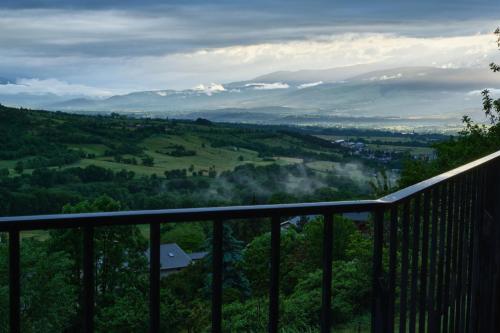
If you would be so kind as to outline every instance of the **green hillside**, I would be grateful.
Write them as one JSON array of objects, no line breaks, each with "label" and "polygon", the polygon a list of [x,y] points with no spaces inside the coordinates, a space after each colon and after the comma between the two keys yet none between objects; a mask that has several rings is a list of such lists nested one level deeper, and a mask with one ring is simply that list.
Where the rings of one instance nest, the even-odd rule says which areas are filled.
[{"label": "green hillside", "polygon": [[189,177],[195,172],[207,173],[211,167],[217,172],[232,170],[237,166],[248,163],[259,165],[301,163],[304,158],[311,159],[339,160],[342,153],[331,147],[327,147],[327,140],[321,145],[314,141],[281,131],[216,124],[204,120],[192,121],[180,121],[153,119],[135,119],[117,115],[107,116],[86,116],[55,112],[37,111],[0,106],[0,168],[7,168],[13,173],[16,165],[22,165],[24,172],[28,173],[37,168],[44,167],[55,167],[62,168],[94,165],[117,171],[124,169],[140,175],[163,175],[166,170],[189,169]]},{"label": "green hillside", "polygon": [[377,165],[367,167],[360,158],[351,156],[350,152],[330,142],[294,128],[212,123],[206,120],[186,121],[158,119],[137,119],[113,114],[106,116],[93,116],[12,108],[0,106],[0,216],[54,213],[61,213],[64,206],[98,198],[105,195],[121,203],[120,209],[151,209],[246,204],[256,204],[332,200],[367,197],[371,191],[368,183]]}]

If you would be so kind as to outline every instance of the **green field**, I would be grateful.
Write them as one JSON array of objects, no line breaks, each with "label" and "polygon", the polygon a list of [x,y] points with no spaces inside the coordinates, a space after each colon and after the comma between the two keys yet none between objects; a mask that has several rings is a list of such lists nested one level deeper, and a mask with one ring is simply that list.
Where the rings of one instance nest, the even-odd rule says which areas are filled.
[{"label": "green field", "polygon": [[309,162],[305,165],[310,168],[316,171],[323,172],[334,172],[336,168],[341,164],[337,162],[323,161],[312,161],[314,162]]},{"label": "green field", "polygon": [[[273,156],[265,158],[259,157],[256,151],[233,146],[217,147],[212,147],[200,138],[192,134],[184,135],[157,135],[141,141],[140,146],[145,154],[154,158],[154,166],[145,166],[140,164],[134,165],[115,161],[113,157],[105,156],[106,146],[99,144],[70,144],[67,148],[83,151],[88,154],[95,154],[94,158],[84,158],[76,163],[63,166],[63,168],[74,167],[83,167],[94,165],[106,168],[115,171],[125,170],[134,172],[139,175],[150,175],[154,174],[161,175],[167,170],[186,169],[193,165],[194,171],[207,170],[213,166],[217,172],[232,170],[237,166],[248,163],[259,165],[279,164],[281,165],[301,163],[303,159],[283,156]],[[173,145],[179,145],[196,152],[195,156],[171,156],[158,151]],[[7,168],[14,174],[14,167],[18,160],[0,160],[0,168]],[[280,142],[265,141],[276,147]],[[124,154],[123,158],[130,158],[135,156]],[[30,173],[33,169],[25,169],[23,173]],[[287,142],[283,146],[292,147]]]}]

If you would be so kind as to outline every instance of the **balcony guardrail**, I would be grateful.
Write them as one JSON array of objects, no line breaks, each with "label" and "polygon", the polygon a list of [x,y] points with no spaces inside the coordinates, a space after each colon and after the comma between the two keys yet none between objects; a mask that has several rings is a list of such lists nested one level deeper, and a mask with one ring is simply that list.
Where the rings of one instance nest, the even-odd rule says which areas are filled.
[{"label": "balcony guardrail", "polygon": [[[500,277],[499,266],[500,227],[497,222],[500,215],[500,151],[377,200],[348,201],[227,207],[77,214],[7,217],[0,218],[0,232],[9,232],[10,331],[20,332],[20,232],[30,230],[72,228],[81,228],[83,232],[83,247],[84,331],[92,333],[94,329],[94,285],[93,242],[94,229],[105,226],[143,224],[150,224],[150,332],[160,332],[160,223],[210,221],[213,225],[213,266],[211,319],[213,332],[221,332],[222,320],[223,222],[232,219],[270,218],[271,227],[270,282],[269,289],[268,332],[279,332],[279,278],[281,217],[304,215],[322,215],[324,219],[322,302],[320,327],[322,332],[330,332],[332,320],[331,305],[332,257],[334,215],[350,212],[371,212],[373,225],[372,313],[371,332],[497,332],[499,328]],[[383,260],[385,254],[388,259],[386,265]]]}]

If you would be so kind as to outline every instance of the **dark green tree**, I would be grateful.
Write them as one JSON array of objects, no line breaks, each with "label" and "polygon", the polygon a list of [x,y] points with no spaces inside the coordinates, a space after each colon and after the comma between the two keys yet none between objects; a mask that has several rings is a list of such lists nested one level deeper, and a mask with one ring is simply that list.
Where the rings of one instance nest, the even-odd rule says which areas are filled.
[{"label": "dark green tree", "polygon": [[142,163],[144,166],[148,166],[150,167],[154,166],[154,161],[153,157],[146,155],[146,156],[142,158]]},{"label": "dark green tree", "polygon": [[[127,328],[130,322],[126,316],[119,315],[119,312],[128,307],[134,307],[138,317],[143,318],[137,325],[147,326],[147,312],[139,312],[147,310],[147,306],[135,308],[132,303],[137,303],[139,298],[147,304],[147,259],[145,255],[147,243],[137,226],[117,226],[115,227],[101,227],[95,228],[94,239],[94,245],[96,269],[95,275],[96,297],[96,321],[106,327],[115,329],[118,327]],[[72,229],[68,230],[51,230],[49,243],[52,250],[69,252],[75,260],[73,268],[72,283],[77,286],[81,285],[82,267],[82,235],[80,231]],[[121,204],[107,196],[103,195],[91,201],[84,201],[74,205],[66,205],[62,211],[65,213],[99,212],[120,210]],[[127,296],[132,288],[134,292],[134,297]],[[110,321],[110,317],[117,321]],[[76,311],[82,311],[78,307]],[[111,316],[112,311],[116,314]],[[137,293],[142,294],[141,298]]]},{"label": "dark green tree", "polygon": [[[242,269],[241,266],[243,259],[243,250],[244,244],[233,236],[232,228],[228,225],[224,223],[223,230],[223,287],[225,296],[233,300],[247,297],[250,293],[249,282]],[[206,259],[207,264],[211,267],[213,255],[212,250],[212,235],[210,235],[207,240],[207,249],[209,253]],[[211,290],[212,274],[209,274],[206,284],[206,290]]]},{"label": "dark green tree", "polygon": [[[72,261],[68,253],[61,251],[50,251],[44,242],[37,241],[33,239],[23,239],[21,247],[21,264],[22,268],[21,281],[22,288],[21,301],[21,323],[23,332],[62,332],[71,327],[76,310],[74,305],[77,300],[77,287],[71,281],[71,271]],[[0,332],[8,332],[9,314],[8,307],[8,277],[7,264],[8,252],[7,242],[0,242],[0,310]]]},{"label": "dark green tree", "polygon": [[14,169],[18,174],[21,174],[24,170],[24,163],[21,161],[19,161],[15,164]]},{"label": "dark green tree", "polygon": [[206,238],[202,225],[195,223],[179,223],[166,230],[162,233],[161,238],[162,243],[177,243],[184,251],[189,252],[193,252],[202,250],[205,244]]},{"label": "dark green tree", "polygon": [[183,331],[192,333],[209,331],[210,321],[209,311],[206,310],[210,308],[210,297],[204,292],[207,275],[210,269],[202,262],[198,262],[189,266],[180,272],[166,276],[161,281],[161,332],[179,332]]},{"label": "dark green tree", "polygon": [[9,175],[9,169],[5,168],[1,168],[3,169],[0,169],[0,178],[3,177],[8,177]]},{"label": "dark green tree", "polygon": [[215,166],[211,166],[210,168],[209,166],[208,176],[211,178],[215,178],[217,176],[217,172],[215,168]]}]

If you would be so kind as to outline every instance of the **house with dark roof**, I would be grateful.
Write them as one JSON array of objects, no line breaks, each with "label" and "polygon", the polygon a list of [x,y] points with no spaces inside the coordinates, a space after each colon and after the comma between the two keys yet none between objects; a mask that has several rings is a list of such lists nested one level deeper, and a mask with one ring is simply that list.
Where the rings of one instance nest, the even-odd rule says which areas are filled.
[{"label": "house with dark roof", "polygon": [[[187,267],[191,264],[204,258],[207,254],[207,252],[196,252],[188,254],[176,243],[169,243],[165,244],[160,244],[160,273],[161,277],[163,277],[173,273],[181,270]],[[146,254],[149,260],[149,249]]]}]

